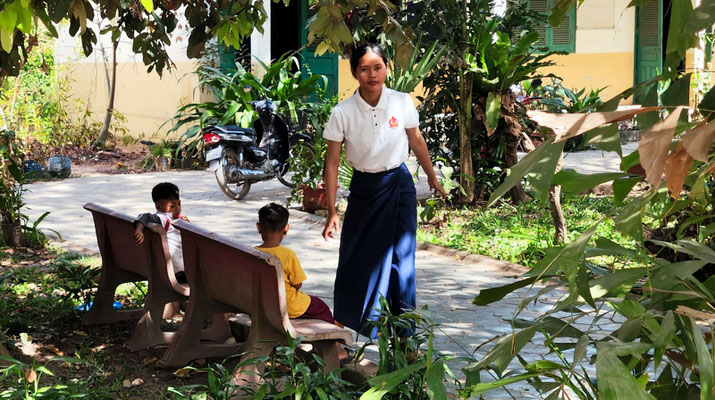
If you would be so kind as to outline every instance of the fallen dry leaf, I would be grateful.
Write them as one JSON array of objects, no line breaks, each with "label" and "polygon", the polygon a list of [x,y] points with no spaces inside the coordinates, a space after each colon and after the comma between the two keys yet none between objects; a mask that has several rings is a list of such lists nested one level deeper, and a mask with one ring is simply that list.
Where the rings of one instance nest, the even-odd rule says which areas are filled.
[{"label": "fallen dry leaf", "polygon": [[122,386],[125,388],[130,388],[132,385],[131,381],[128,379],[124,379],[122,382]]},{"label": "fallen dry leaf", "polygon": [[587,132],[604,124],[630,119],[637,114],[658,110],[660,107],[655,106],[633,109],[607,112],[579,113],[558,114],[539,111],[528,111],[526,115],[540,126],[549,128],[553,130],[557,141],[561,141]]},{"label": "fallen dry leaf", "polygon": [[680,195],[687,175],[693,160],[691,156],[685,148],[683,142],[680,142],[675,152],[671,153],[666,160],[665,169],[665,175],[666,185],[672,197],[676,200]]},{"label": "fallen dry leaf", "polygon": [[143,379],[139,378],[136,378],[131,382],[131,386],[139,386],[143,384],[145,384],[144,383]]},{"label": "fallen dry leaf", "polygon": [[679,305],[675,311],[678,314],[691,317],[700,320],[704,321],[709,322],[715,321],[715,314],[707,312],[696,310],[685,306]]},{"label": "fallen dry leaf", "polygon": [[72,332],[75,334],[81,336],[87,336],[87,333],[82,331],[78,331],[76,330]]},{"label": "fallen dry leaf", "polygon": [[61,351],[55,346],[51,344],[47,344],[49,345],[46,345],[46,348],[53,352],[55,355],[60,356],[64,356],[64,353]]},{"label": "fallen dry leaf", "polygon": [[641,164],[646,172],[646,180],[652,185],[657,187],[660,182],[668,155],[670,145],[672,141],[679,117],[682,111],[683,107],[677,107],[663,120],[657,123],[644,133],[638,148]]},{"label": "fallen dry leaf", "polygon": [[25,371],[25,379],[26,379],[28,383],[33,383],[36,379],[36,373],[34,369],[30,369]]},{"label": "fallen dry leaf", "polygon": [[153,357],[151,358],[147,358],[143,360],[143,363],[146,364],[150,364],[154,363],[158,361],[158,359],[157,357]]},{"label": "fallen dry leaf", "polygon": [[712,143],[715,139],[715,122],[711,122],[704,125],[702,124],[688,131],[682,135],[682,143],[689,154],[696,160],[704,162],[707,162],[709,150],[710,150]]}]

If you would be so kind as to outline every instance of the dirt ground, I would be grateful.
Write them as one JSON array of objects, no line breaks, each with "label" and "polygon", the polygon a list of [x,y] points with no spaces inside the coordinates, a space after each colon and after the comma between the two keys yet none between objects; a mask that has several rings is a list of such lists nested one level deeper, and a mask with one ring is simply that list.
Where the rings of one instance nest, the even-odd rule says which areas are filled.
[{"label": "dirt ground", "polygon": [[[53,315],[51,310],[37,310],[20,302],[20,308],[13,311],[27,316],[29,325],[23,330],[24,334],[12,332],[13,326],[0,328],[6,332],[11,356],[27,364],[46,365],[56,376],[38,376],[41,388],[56,382],[65,382],[75,379],[89,383],[85,386],[98,398],[122,398],[137,399],[172,398],[167,388],[195,384],[206,383],[207,377],[205,372],[163,367],[159,361],[167,346],[160,346],[142,351],[131,352],[125,347],[137,320],[94,326],[82,326],[81,321],[83,313],[76,311],[61,316]],[[56,260],[58,253],[45,249],[22,248],[12,249],[0,249],[0,277],[23,269],[32,268],[49,272],[50,264]],[[57,356],[80,358],[90,363],[84,364],[49,360]],[[201,368],[222,360],[217,359],[207,360],[200,359],[190,363],[193,367]],[[42,283],[27,282],[33,285],[37,296],[46,296],[39,287]],[[231,370],[237,360],[231,360],[224,365]],[[33,296],[32,291],[25,296]]]},{"label": "dirt ground", "polygon": [[123,144],[113,144],[102,150],[84,148],[70,144],[61,147],[43,145],[35,141],[30,141],[27,145],[26,161],[34,161],[46,168],[48,158],[54,156],[65,156],[71,159],[71,174],[75,176],[84,176],[94,174],[133,174],[147,172],[152,169],[145,169],[144,162],[150,155],[149,147],[141,143]]}]

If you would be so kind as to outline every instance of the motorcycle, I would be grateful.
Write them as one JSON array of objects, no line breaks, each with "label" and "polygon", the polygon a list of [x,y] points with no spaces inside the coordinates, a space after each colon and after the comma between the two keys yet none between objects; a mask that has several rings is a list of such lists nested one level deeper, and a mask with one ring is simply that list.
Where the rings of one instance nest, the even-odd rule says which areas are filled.
[{"label": "motorcycle", "polygon": [[291,161],[295,156],[310,157],[316,154],[310,136],[291,128],[276,111],[277,107],[269,98],[261,100],[251,102],[259,117],[253,124],[253,128],[245,128],[233,125],[220,126],[214,125],[205,127],[202,131],[204,142],[207,146],[206,157],[210,170],[214,172],[219,186],[225,195],[234,200],[240,200],[246,197],[252,184],[276,178],[287,187],[295,187],[288,175],[291,170]]}]

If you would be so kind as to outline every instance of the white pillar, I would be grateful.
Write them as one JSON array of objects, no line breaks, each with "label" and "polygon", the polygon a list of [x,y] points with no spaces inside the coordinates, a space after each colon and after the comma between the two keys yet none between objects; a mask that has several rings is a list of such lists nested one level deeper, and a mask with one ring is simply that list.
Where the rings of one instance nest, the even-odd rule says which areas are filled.
[{"label": "white pillar", "polygon": [[271,59],[271,9],[272,1],[264,1],[263,4],[265,8],[267,16],[266,20],[263,25],[263,34],[254,29],[250,39],[251,49],[251,60],[252,70],[257,76],[261,76],[264,72],[257,60],[259,60],[267,65],[270,65]]}]

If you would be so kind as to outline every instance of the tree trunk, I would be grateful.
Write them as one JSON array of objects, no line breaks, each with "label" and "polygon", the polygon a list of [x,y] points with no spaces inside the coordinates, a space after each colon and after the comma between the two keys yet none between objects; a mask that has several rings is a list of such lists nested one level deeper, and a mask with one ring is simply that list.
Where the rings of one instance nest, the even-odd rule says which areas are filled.
[{"label": "tree trunk", "polygon": [[[472,84],[470,72],[467,71],[464,64],[464,60],[470,48],[463,48],[462,57],[459,67],[459,97],[460,95],[458,116],[460,145],[460,184],[463,190],[462,199],[464,203],[470,203],[474,202],[475,188],[471,143],[472,100]],[[467,6],[469,0],[462,0],[462,5],[464,12],[465,19]],[[463,37],[466,37],[466,19],[462,21]]]},{"label": "tree trunk", "polygon": [[112,61],[112,72],[111,83],[109,87],[109,103],[106,111],[105,120],[98,137],[92,147],[103,148],[108,136],[108,131],[111,121],[114,109],[114,104],[116,88],[116,77],[117,63],[116,58],[118,43],[118,41],[114,41],[112,45],[113,46]]},{"label": "tree trunk", "polygon": [[[507,142],[505,154],[505,163],[507,168],[513,167],[518,161],[517,153],[518,143],[518,138],[514,137],[510,134],[506,133],[507,138]],[[510,196],[515,205],[527,201],[528,197],[525,192],[523,184],[520,182],[510,189]]]},{"label": "tree trunk", "polygon": [[[554,245],[559,245],[565,243],[567,233],[566,222],[562,212],[561,201],[560,203],[561,193],[561,185],[551,185],[549,192],[549,202],[551,210],[552,219],[555,229]],[[556,167],[555,174],[560,171],[563,159],[563,152]]]}]

